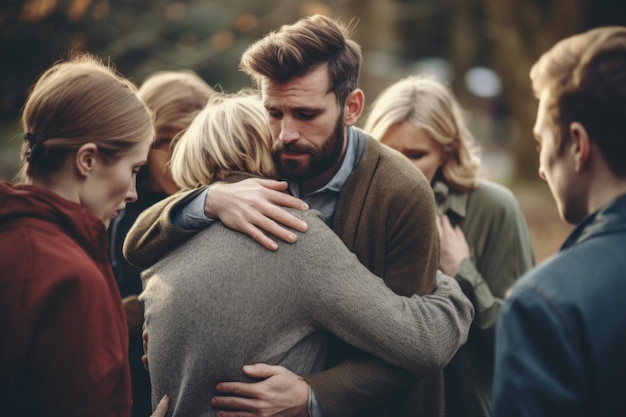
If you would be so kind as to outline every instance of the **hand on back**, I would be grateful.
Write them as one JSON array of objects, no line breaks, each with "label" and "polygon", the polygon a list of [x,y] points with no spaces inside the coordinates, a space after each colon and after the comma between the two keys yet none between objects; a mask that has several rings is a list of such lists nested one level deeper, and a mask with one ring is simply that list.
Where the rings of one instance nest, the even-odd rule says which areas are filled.
[{"label": "hand on back", "polygon": [[284,207],[307,210],[308,206],[305,202],[284,192],[288,186],[287,182],[252,178],[235,183],[228,184],[222,183],[215,183],[208,192],[204,207],[206,216],[210,218],[219,218],[224,225],[244,233],[269,250],[276,250],[278,246],[276,242],[269,237],[267,233],[289,243],[295,242],[297,237],[289,228],[305,233],[308,227],[306,223],[285,211]]}]

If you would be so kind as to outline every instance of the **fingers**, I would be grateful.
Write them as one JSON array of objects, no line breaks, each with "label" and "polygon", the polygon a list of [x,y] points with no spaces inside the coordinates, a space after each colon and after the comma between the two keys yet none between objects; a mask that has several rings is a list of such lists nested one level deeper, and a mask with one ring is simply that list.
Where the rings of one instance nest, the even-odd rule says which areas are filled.
[{"label": "fingers", "polygon": [[440,216],[439,216],[441,227],[445,229],[446,230],[451,230],[452,228],[450,221],[447,215],[442,215]]},{"label": "fingers", "polygon": [[259,364],[245,365],[243,367],[243,372],[248,376],[254,378],[268,378],[275,375],[283,372],[287,372],[285,367],[280,366],[270,365],[262,363],[257,363]]},{"label": "fingers", "polygon": [[458,232],[461,229],[457,226],[453,228],[450,221],[448,216],[444,214],[444,215],[437,216],[437,222],[440,238],[440,240],[446,240],[452,235],[458,236]]},{"label": "fingers", "polygon": [[285,181],[281,181],[266,179],[250,179],[245,181],[251,182],[255,182],[262,186],[266,188],[271,189],[282,192],[288,190],[288,183]]},{"label": "fingers", "polygon": [[441,217],[443,217],[443,215],[441,216],[436,216],[436,224],[438,231],[438,233],[441,241],[442,238],[442,228],[441,221],[442,223]]},{"label": "fingers", "polygon": [[218,217],[224,225],[244,233],[269,250],[275,250],[279,247],[274,240],[278,239],[291,243],[297,241],[297,235],[292,231],[306,232],[308,228],[306,222],[286,211],[285,207],[294,208],[304,210],[308,209],[308,205],[301,200],[283,192],[287,187],[287,183],[278,181],[258,179],[254,178],[231,184],[216,183],[207,194],[205,202],[205,214],[209,217]]},{"label": "fingers", "polygon": [[251,214],[248,218],[238,217],[231,227],[244,233],[269,250],[276,250],[278,247],[277,243],[271,238],[267,234],[286,242],[293,243],[297,241],[297,235],[282,225],[305,233],[308,228],[307,223],[288,213],[282,209],[275,206],[269,206],[262,212]]},{"label": "fingers", "polygon": [[288,207],[304,211],[309,209],[308,204],[302,200],[289,194],[281,192],[279,193],[273,193],[273,195],[267,198],[275,204],[282,207]]},{"label": "fingers", "polygon": [[[222,411],[218,411],[217,416],[218,417],[265,417],[258,413],[254,412],[236,411],[230,411],[224,410]],[[213,406],[216,407],[218,406]]]},{"label": "fingers", "polygon": [[262,383],[250,383],[228,382],[226,383],[221,383],[217,385],[217,391],[230,394],[227,396],[216,396],[211,399],[211,403],[212,407],[217,408],[229,409],[233,411],[224,410],[219,412],[217,416],[229,417],[254,415],[255,416],[264,415],[260,410],[268,408],[268,403],[263,398],[265,394]]},{"label": "fingers", "polygon": [[230,382],[219,383],[216,388],[218,392],[226,394],[212,398],[210,403],[215,407],[229,408],[233,411],[221,411],[217,414],[225,417],[244,416],[251,411],[256,417],[269,416],[292,416],[301,415],[308,410],[309,396],[309,386],[303,378],[283,367],[264,364],[244,365],[244,373],[250,377],[262,379],[262,381],[254,383]]},{"label": "fingers", "polygon": [[260,401],[236,397],[214,397],[211,401],[212,408],[223,409],[217,412],[217,417],[259,417],[268,415],[271,415],[262,411],[262,406],[258,404]]},{"label": "fingers", "polygon": [[[231,394],[237,396],[233,398],[246,397],[249,401],[250,398],[258,399],[262,394],[261,384],[257,383],[231,382],[222,382],[217,384],[216,389],[218,392]],[[228,397],[219,397],[214,397],[222,406],[226,406],[224,402]],[[242,407],[235,407],[230,404],[227,408],[237,408],[241,409]],[[243,407],[245,409],[250,409],[246,407]],[[244,400],[244,398],[239,399]]]},{"label": "fingers", "polygon": [[160,401],[151,417],[163,417],[166,415],[168,407],[169,407],[169,399],[168,395],[165,395]]},{"label": "fingers", "polygon": [[[263,231],[256,227],[251,223],[247,223],[238,228],[238,230],[247,235],[255,241],[260,244],[264,247],[269,250],[274,251],[278,249],[277,243],[266,235]],[[280,226],[279,229],[284,230]]]},{"label": "fingers", "polygon": [[464,233],[460,227],[460,226],[457,225],[454,229],[454,232],[459,239],[467,240],[465,238],[465,237]]},{"label": "fingers", "polygon": [[[301,232],[305,232],[309,229],[307,223],[286,211],[280,207],[273,205],[267,207],[266,215],[270,218],[274,220],[273,224],[279,223],[283,225],[291,228]],[[308,205],[299,199],[295,199],[305,204],[305,210],[308,209]]]}]

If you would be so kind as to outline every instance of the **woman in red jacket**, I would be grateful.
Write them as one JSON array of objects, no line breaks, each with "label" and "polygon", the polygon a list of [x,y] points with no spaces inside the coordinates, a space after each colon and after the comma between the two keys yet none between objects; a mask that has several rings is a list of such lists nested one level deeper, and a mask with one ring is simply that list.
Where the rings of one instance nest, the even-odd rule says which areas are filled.
[{"label": "woman in red jacket", "polygon": [[[44,73],[32,88],[23,110],[22,123],[24,131],[23,158],[18,185],[0,182],[0,331],[3,337],[0,346],[0,401],[11,416],[130,416],[131,393],[127,353],[128,337],[124,313],[108,260],[106,226],[128,203],[136,200],[135,175],[145,162],[154,133],[151,115],[131,83],[91,56],[83,55],[55,65]],[[165,415],[160,408],[157,415]]]}]

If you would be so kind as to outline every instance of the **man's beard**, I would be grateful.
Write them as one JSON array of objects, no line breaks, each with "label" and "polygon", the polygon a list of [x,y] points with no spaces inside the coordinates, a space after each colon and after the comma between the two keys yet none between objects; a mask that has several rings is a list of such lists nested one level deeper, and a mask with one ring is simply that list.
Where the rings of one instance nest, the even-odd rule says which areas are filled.
[{"label": "man's beard", "polygon": [[[344,135],[343,111],[337,119],[334,130],[324,143],[320,151],[306,144],[300,144],[298,141],[285,145],[280,141],[275,142],[272,148],[272,156],[280,177],[291,181],[304,182],[309,181],[319,176],[331,168],[338,161],[343,147]],[[291,159],[285,160],[281,160],[281,151],[291,152],[307,152],[310,156],[308,163],[303,163]]]}]

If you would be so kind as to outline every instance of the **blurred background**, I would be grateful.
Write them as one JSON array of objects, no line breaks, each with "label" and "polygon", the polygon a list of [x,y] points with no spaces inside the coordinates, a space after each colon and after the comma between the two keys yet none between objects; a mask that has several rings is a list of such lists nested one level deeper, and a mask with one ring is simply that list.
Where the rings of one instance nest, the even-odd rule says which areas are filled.
[{"label": "blurred background", "polygon": [[561,38],[593,27],[626,24],[626,0],[334,0],[330,1],[274,0],[0,0],[0,135],[0,179],[11,180],[14,176],[22,140],[18,117],[29,88],[40,73],[72,51],[88,51],[108,61],[138,86],[152,72],[163,70],[193,69],[214,87],[230,92],[250,86],[250,80],[238,70],[239,58],[248,45],[268,32],[310,14],[319,13],[357,23],[354,38],[363,46],[364,60],[360,85],[369,104],[384,87],[409,74],[428,71],[450,85],[467,113],[469,125],[482,149],[484,176],[508,186],[516,193],[529,222],[539,262],[555,252],[571,228],[560,220],[546,185],[537,177],[537,151],[531,134],[537,107],[530,88],[528,70],[539,55]]}]

